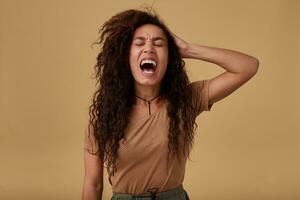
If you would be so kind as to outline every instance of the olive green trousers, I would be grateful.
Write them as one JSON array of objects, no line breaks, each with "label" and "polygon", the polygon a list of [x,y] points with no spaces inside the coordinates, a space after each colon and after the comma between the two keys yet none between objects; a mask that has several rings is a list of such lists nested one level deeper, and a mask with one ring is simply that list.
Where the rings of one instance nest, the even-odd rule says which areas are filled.
[{"label": "olive green trousers", "polygon": [[179,187],[169,190],[161,192],[156,192],[157,190],[157,188],[152,188],[148,190],[147,191],[146,193],[138,195],[134,195],[122,193],[117,193],[113,192],[113,196],[112,196],[111,200],[189,200],[189,197],[187,193],[184,189],[182,185],[179,186]]}]

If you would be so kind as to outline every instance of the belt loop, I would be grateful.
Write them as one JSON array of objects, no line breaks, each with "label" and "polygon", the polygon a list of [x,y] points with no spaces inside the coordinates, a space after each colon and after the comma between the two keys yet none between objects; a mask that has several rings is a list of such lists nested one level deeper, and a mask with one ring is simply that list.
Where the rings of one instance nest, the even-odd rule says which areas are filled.
[{"label": "belt loop", "polygon": [[146,191],[149,192],[150,192],[151,198],[151,200],[157,200],[158,199],[156,193],[158,192],[158,188],[154,187],[156,188],[151,188]]},{"label": "belt loop", "polygon": [[150,192],[150,196],[141,195],[132,195],[133,200],[134,199],[139,198],[148,198],[150,197],[151,199],[152,200],[158,200],[158,199],[157,195],[156,195],[159,189],[160,188],[158,188],[154,187],[156,188],[151,188],[146,191],[149,192]]}]

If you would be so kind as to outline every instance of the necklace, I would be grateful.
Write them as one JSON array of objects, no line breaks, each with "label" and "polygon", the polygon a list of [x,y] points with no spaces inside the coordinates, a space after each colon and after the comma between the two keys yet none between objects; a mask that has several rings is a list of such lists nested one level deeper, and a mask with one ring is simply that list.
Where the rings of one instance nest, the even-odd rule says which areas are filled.
[{"label": "necklace", "polygon": [[136,95],[134,96],[145,101],[148,103],[149,115],[151,115],[151,111],[150,107],[151,101],[152,101],[158,97],[161,95],[159,95],[149,100],[143,98]]}]

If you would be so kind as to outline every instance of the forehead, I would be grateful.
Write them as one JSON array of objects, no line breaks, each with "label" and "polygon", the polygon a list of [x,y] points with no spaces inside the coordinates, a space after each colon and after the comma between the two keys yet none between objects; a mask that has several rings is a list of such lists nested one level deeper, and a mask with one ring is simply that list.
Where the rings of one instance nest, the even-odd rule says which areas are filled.
[{"label": "forehead", "polygon": [[162,37],[166,39],[166,38],[165,34],[161,28],[155,25],[151,24],[146,24],[137,28],[134,33],[134,37],[145,37],[147,39],[152,39],[154,37]]}]

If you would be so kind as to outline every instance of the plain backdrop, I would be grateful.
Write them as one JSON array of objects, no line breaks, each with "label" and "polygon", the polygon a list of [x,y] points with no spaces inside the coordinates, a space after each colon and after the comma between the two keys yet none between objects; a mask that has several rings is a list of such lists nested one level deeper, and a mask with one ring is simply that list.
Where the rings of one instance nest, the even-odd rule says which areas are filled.
[{"label": "plain backdrop", "polygon": [[[154,7],[171,30],[188,42],[240,51],[258,58],[260,62],[259,70],[253,78],[231,95],[216,103],[210,112],[204,112],[197,118],[198,126],[194,148],[191,155],[192,160],[187,163],[184,185],[192,200],[293,200],[300,199],[300,127],[299,91],[300,43],[300,0],[251,0],[187,0],[183,1],[157,0]],[[129,8],[140,8],[145,5],[151,5],[153,1],[125,0],[50,0],[0,0],[0,200],[32,200],[36,199],[51,200],[81,200],[82,185],[84,173],[83,158],[83,128],[88,116],[87,113],[96,82],[92,78],[93,68],[99,48],[90,46],[97,39],[99,27],[114,14]],[[212,78],[223,72],[222,68],[214,64],[197,60],[186,60],[186,65],[191,81]],[[112,191],[105,172],[104,192],[103,199],[110,199]]]}]

